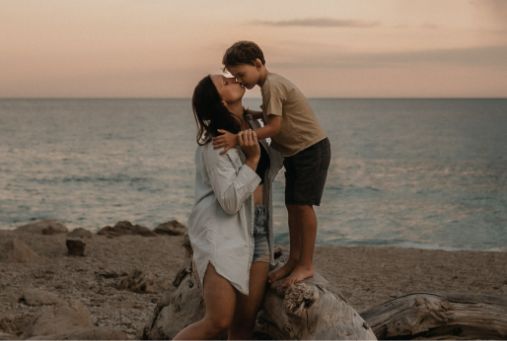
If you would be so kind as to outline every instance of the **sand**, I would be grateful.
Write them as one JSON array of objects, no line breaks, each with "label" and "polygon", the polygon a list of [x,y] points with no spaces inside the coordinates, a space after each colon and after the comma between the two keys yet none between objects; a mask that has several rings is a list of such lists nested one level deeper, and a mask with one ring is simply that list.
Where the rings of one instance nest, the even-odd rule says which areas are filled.
[{"label": "sand", "polygon": [[[91,238],[82,238],[86,243],[85,257],[68,257],[65,242],[68,234],[62,233],[50,235],[0,230],[0,338],[15,338],[23,336],[41,313],[41,309],[53,300],[69,301],[78,300],[89,313],[93,326],[122,331],[129,338],[139,338],[146,323],[150,318],[157,301],[165,291],[171,290],[173,278],[184,262],[183,237],[162,235],[151,237],[128,235],[111,238],[94,234]],[[380,247],[341,247],[317,246],[315,258],[316,269],[328,280],[331,291],[340,292],[355,309],[359,312],[401,295],[419,292],[445,292],[475,294],[487,294],[507,297],[507,252],[496,252],[442,251]],[[35,287],[46,293],[43,299],[50,302],[38,304],[25,297]],[[136,269],[143,285],[128,287],[127,279]]]}]

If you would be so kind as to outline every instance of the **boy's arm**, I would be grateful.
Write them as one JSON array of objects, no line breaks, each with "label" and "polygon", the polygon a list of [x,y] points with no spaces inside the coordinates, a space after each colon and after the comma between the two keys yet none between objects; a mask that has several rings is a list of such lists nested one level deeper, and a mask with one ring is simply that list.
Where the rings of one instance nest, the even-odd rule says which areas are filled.
[{"label": "boy's arm", "polygon": [[249,109],[246,109],[247,114],[252,116],[253,119],[263,119],[263,112],[261,111],[257,111]]},{"label": "boy's arm", "polygon": [[261,139],[270,138],[278,134],[281,128],[282,116],[270,114],[268,117],[268,120],[263,127],[262,127],[255,129],[258,139]]},{"label": "boy's arm", "polygon": [[[281,116],[270,114],[268,117],[268,122],[265,123],[265,126],[255,129],[258,139],[263,139],[275,136],[280,130],[282,118]],[[212,141],[214,149],[218,149],[223,148],[221,154],[225,154],[228,150],[234,147],[238,144],[237,135],[221,129],[218,129],[218,131],[221,135],[212,139],[214,140]]]}]

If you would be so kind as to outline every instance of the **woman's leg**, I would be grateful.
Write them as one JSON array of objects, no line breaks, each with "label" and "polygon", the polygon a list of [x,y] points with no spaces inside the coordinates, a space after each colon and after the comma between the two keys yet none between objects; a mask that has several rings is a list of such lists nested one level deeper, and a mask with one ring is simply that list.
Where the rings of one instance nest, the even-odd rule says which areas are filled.
[{"label": "woman's leg", "polygon": [[236,302],[236,291],[228,281],[217,273],[213,265],[209,264],[204,277],[204,288],[203,293],[205,305],[205,316],[201,320],[186,327],[177,334],[173,339],[176,340],[182,340],[213,339],[217,339],[219,335],[228,329],[233,319]]},{"label": "woman's leg", "polygon": [[257,261],[252,264],[250,272],[249,295],[247,296],[240,294],[237,297],[236,308],[233,321],[229,330],[228,338],[233,340],[244,339],[252,339],[252,333],[255,326],[256,317],[262,303],[264,296],[269,266],[268,262],[261,261]]}]

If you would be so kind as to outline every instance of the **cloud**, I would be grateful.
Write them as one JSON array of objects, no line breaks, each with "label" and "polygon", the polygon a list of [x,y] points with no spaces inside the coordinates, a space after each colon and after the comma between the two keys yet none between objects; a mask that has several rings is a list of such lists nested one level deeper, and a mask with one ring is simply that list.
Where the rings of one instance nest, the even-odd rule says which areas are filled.
[{"label": "cloud", "polygon": [[368,28],[381,26],[378,22],[355,20],[336,19],[330,18],[306,18],[304,19],[294,19],[278,21],[264,21],[260,20],[252,21],[251,24],[257,25],[261,25],[283,27],[291,26],[308,27],[331,27],[354,28]]},{"label": "cloud", "polygon": [[470,3],[475,6],[480,10],[483,10],[488,15],[495,20],[503,26],[507,26],[507,1],[503,0],[470,0]]},{"label": "cloud", "polygon": [[507,67],[507,45],[499,45],[495,46],[488,46],[464,48],[436,49],[431,49],[415,51],[409,51],[374,53],[341,53],[331,52],[326,54],[321,51],[315,55],[315,59],[308,55],[297,60],[294,53],[291,60],[279,60],[273,64],[279,67],[322,68],[330,67],[347,68],[368,68],[402,66],[411,66],[422,63],[437,65],[439,64],[454,65],[498,67]]}]

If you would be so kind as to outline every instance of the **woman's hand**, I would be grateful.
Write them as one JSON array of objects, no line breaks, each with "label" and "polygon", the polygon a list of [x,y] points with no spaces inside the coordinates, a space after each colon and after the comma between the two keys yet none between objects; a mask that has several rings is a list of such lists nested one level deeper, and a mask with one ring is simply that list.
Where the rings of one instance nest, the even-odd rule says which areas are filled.
[{"label": "woman's hand", "polygon": [[239,145],[246,156],[246,164],[255,171],[257,167],[260,157],[260,149],[258,141],[256,132],[251,129],[241,131],[237,134],[238,140]]}]

